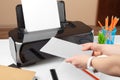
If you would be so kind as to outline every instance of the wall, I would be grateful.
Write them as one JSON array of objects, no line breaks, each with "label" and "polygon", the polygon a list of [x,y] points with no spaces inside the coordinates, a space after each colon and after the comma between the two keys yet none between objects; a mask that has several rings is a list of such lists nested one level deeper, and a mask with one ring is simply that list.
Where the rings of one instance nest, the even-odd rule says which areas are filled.
[{"label": "wall", "polygon": [[7,26],[12,25],[16,25],[17,21],[16,23],[16,17],[15,8],[16,4],[19,4],[20,2],[20,0],[0,0],[0,26]]},{"label": "wall", "polygon": [[[66,8],[67,20],[71,20],[75,21],[73,20],[78,20],[82,21],[87,24],[90,25],[95,25],[96,15],[97,8],[97,4],[98,0],[64,0],[65,2]],[[0,27],[3,26],[7,26],[11,25],[16,26],[17,23],[16,20],[15,6],[20,3],[22,2],[19,0],[1,0],[0,3],[1,3],[0,8]]]},{"label": "wall", "polygon": [[66,6],[67,18],[69,20],[77,20],[82,21],[87,24],[90,25],[95,25],[96,23],[96,19],[97,9],[98,5],[97,7],[98,3],[98,0],[63,0],[66,2]]}]

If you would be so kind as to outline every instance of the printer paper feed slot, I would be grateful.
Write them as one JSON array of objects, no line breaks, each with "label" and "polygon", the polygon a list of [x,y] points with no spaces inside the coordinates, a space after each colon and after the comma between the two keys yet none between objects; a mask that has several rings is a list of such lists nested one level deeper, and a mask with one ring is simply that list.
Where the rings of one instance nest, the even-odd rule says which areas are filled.
[{"label": "printer paper feed slot", "polygon": [[[24,33],[24,37],[23,42],[30,42],[35,41],[48,39],[52,37],[56,36],[57,32],[58,32],[59,28],[54,28],[56,29],[51,29],[38,31],[34,32],[29,32],[25,34]],[[31,40],[31,38],[32,38],[32,39]]]}]

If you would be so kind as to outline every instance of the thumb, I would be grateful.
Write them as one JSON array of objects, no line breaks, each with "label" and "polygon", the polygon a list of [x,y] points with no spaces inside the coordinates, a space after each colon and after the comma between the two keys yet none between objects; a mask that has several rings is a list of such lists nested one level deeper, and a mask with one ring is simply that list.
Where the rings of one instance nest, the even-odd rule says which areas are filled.
[{"label": "thumb", "polygon": [[65,62],[70,63],[72,62],[73,58],[72,57],[70,58],[65,59]]},{"label": "thumb", "polygon": [[94,51],[93,54],[93,56],[99,56],[103,54],[99,51]]}]

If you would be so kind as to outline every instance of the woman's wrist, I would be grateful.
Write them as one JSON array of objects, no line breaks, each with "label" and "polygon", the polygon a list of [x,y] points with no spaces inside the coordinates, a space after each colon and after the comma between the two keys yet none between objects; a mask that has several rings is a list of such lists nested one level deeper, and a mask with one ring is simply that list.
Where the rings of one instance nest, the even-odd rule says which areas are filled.
[{"label": "woman's wrist", "polygon": [[92,62],[95,57],[93,56],[92,56],[88,59],[87,64],[87,68],[88,70],[92,70],[94,73],[95,69],[93,66],[93,63]]}]

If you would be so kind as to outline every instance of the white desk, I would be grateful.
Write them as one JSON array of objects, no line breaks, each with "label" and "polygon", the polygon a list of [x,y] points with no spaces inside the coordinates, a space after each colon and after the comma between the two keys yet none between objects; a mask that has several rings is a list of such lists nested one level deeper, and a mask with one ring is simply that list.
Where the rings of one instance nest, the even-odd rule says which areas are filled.
[{"label": "white desk", "polygon": [[[59,58],[54,58],[52,59],[43,61],[33,65],[26,67],[23,68],[26,69],[36,71],[36,77],[37,75],[40,79],[41,80],[46,80],[47,79],[52,80],[49,70],[50,69],[57,67],[59,64],[60,66],[61,61],[63,61],[63,59]],[[15,63],[13,59],[12,58],[9,47],[9,43],[8,39],[1,39],[0,42],[0,65],[9,65],[13,63]],[[116,77],[109,76],[101,73],[100,73],[95,74],[99,77],[100,77],[101,80],[120,80],[120,78]],[[120,36],[116,36],[115,39],[115,43],[120,43]],[[97,41],[97,37],[95,35],[94,41],[96,42]]]}]

